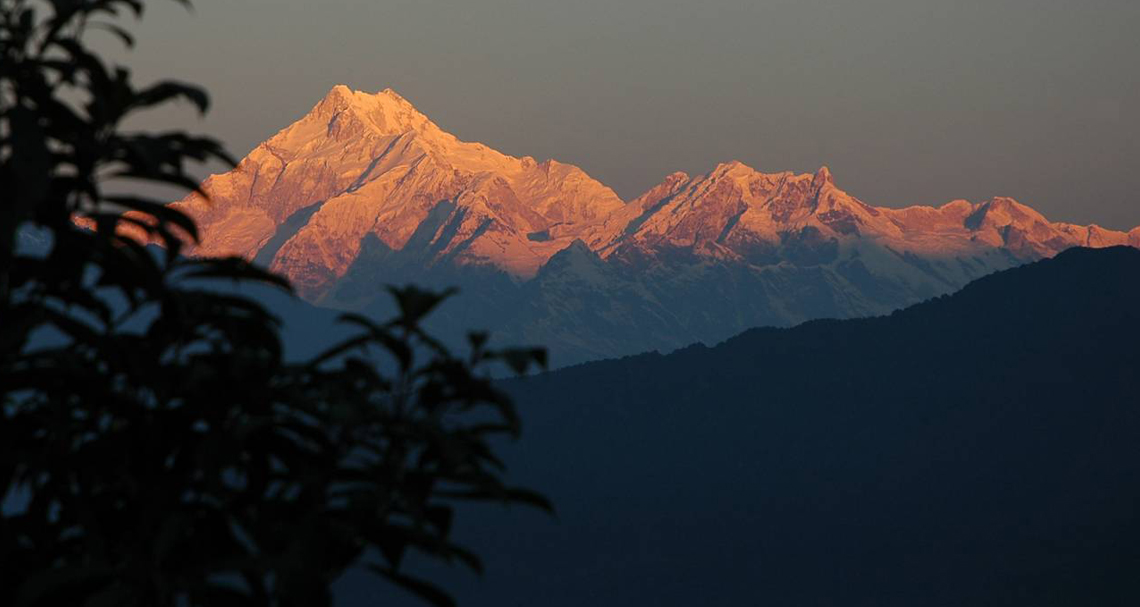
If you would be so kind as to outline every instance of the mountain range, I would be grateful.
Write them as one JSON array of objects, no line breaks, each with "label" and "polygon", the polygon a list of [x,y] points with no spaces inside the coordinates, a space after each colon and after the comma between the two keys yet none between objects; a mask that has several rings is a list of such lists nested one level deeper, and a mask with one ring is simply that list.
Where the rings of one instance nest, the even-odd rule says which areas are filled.
[{"label": "mountain range", "polygon": [[[813,321],[791,328],[755,328],[713,347],[694,345],[666,355],[653,353],[589,363],[505,383],[525,420],[522,438],[498,450],[514,480],[548,493],[557,508],[557,518],[487,506],[461,511],[455,539],[480,548],[487,568],[480,579],[446,567],[420,570],[455,592],[461,605],[625,606],[755,605],[872,607],[1057,606],[1125,607],[1140,604],[1140,441],[1140,250],[1115,247],[1097,250],[1081,248],[982,278],[953,293],[876,318]],[[344,607],[389,602],[355,576],[340,585]]]},{"label": "mountain range", "polygon": [[257,147],[231,171],[208,178],[202,185],[210,200],[196,194],[173,204],[196,218],[202,238],[196,254],[238,254],[258,261],[287,276],[306,300],[319,306],[386,314],[390,309],[382,285],[407,282],[461,288],[461,303],[445,307],[432,322],[448,338],[473,328],[488,329],[502,342],[546,344],[555,366],[652,350],[667,351],[696,342],[715,343],[756,325],[789,326],[812,318],[872,316],[956,290],[977,277],[1055,254],[1070,247],[1140,246],[1140,227],[1128,233],[1055,222],[1010,198],[898,209],[871,206],[840,189],[826,166],[813,174],[762,173],[738,162],[722,163],[703,176],[676,172],[635,200],[627,201],[574,165],[510,156],[448,134],[392,90],[371,94],[337,86],[302,118]]}]

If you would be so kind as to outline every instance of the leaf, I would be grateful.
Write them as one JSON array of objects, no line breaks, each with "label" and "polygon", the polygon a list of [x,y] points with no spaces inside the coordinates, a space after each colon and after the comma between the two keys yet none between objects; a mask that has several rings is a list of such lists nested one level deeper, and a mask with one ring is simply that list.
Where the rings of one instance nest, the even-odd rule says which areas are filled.
[{"label": "leaf", "polygon": [[112,573],[110,567],[91,565],[89,566],[65,566],[42,570],[23,581],[20,587],[16,589],[13,607],[20,607],[47,604],[43,601],[53,594],[80,585],[86,585],[105,580],[110,581]]},{"label": "leaf", "polygon": [[47,194],[52,170],[52,165],[47,145],[46,135],[39,122],[39,116],[34,112],[22,106],[15,106],[9,110],[9,138],[12,148],[11,160],[15,190],[6,194],[14,204],[14,225],[8,229],[13,230]]},{"label": "leaf", "polygon": [[381,537],[374,540],[375,545],[393,569],[397,569],[401,564],[408,545],[406,538],[390,533],[385,533]]},{"label": "leaf", "polygon": [[402,370],[406,370],[411,366],[413,354],[411,345],[405,340],[400,339],[392,335],[384,328],[377,325],[366,317],[357,314],[347,313],[339,316],[337,320],[343,323],[359,326],[367,332],[362,336],[345,341],[329,350],[317,358],[316,362],[323,362],[352,349],[371,344],[381,346],[394,357]]},{"label": "leaf", "polygon": [[259,604],[246,594],[231,585],[220,582],[207,583],[203,588],[192,591],[192,598],[190,604],[197,605],[207,605],[211,607],[248,607],[252,604]]},{"label": "leaf", "polygon": [[210,104],[209,97],[202,88],[185,83],[166,79],[138,92],[131,104],[131,108],[147,108],[181,98],[186,100],[193,104],[201,114],[205,114],[209,109]]},{"label": "leaf", "polygon": [[465,490],[440,490],[436,492],[439,497],[462,500],[479,501],[501,501],[508,504],[513,502],[532,506],[551,514],[555,512],[553,504],[548,498],[532,490],[519,488],[497,487],[499,488],[480,488]]},{"label": "leaf", "polygon": [[88,24],[89,27],[109,32],[114,35],[128,48],[133,48],[135,45],[135,39],[128,31],[121,27],[110,23],[93,22]]},{"label": "leaf", "polygon": [[119,607],[133,602],[134,594],[130,587],[120,584],[112,584],[105,587],[100,591],[91,595],[83,604],[82,607]]},{"label": "leaf", "polygon": [[425,519],[437,529],[441,536],[445,537],[450,533],[454,512],[450,506],[442,505],[433,505],[427,507],[424,512]]},{"label": "leaf", "polygon": [[437,607],[456,607],[456,602],[452,597],[431,583],[398,572],[394,569],[389,569],[369,564],[369,569],[431,604]]},{"label": "leaf", "polygon": [[502,360],[516,375],[523,375],[529,370],[532,364],[542,369],[546,369],[547,355],[545,348],[509,348],[486,354],[486,358]]},{"label": "leaf", "polygon": [[403,326],[410,327],[418,325],[419,321],[447,298],[457,293],[457,289],[451,288],[438,293],[422,289],[413,285],[407,285],[403,287],[388,286],[387,290],[392,294],[400,310],[401,317],[396,321]]},{"label": "leaf", "polygon": [[468,340],[471,351],[470,356],[471,364],[475,366],[485,356],[484,348],[489,339],[489,333],[485,332],[468,332]]},{"label": "leaf", "polygon": [[266,283],[278,287],[287,292],[292,293],[292,285],[281,275],[256,267],[240,257],[229,257],[227,258],[210,258],[195,260],[185,264],[186,269],[181,274],[182,278],[189,279],[227,279],[237,281],[250,281]]},{"label": "leaf", "polygon": [[153,217],[160,222],[172,223],[187,233],[193,242],[199,242],[197,226],[189,216],[177,209],[155,201],[135,196],[123,195],[104,196],[103,200]]}]

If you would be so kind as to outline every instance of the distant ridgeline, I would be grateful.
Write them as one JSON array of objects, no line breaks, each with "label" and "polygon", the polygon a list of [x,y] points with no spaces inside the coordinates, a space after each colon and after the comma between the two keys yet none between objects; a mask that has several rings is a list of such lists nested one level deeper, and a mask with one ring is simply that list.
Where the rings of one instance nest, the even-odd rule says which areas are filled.
[{"label": "distant ridgeline", "polygon": [[338,85],[306,115],[253,150],[233,171],[209,178],[202,186],[212,200],[195,195],[174,204],[196,218],[203,234],[199,254],[237,254],[256,259],[289,277],[307,300],[320,306],[385,313],[384,284],[414,282],[430,286],[459,286],[465,295],[435,316],[435,330],[454,337],[471,328],[491,329],[499,342],[546,344],[555,366],[652,350],[667,351],[696,342],[713,344],[754,326],[787,326],[813,318],[878,315],[959,288],[975,278],[1079,246],[1140,245],[1140,228],[1128,233],[1050,222],[1032,209],[1004,197],[978,203],[955,201],[939,207],[882,208],[870,206],[839,189],[826,167],[813,174],[761,173],[737,162],[721,164],[704,176],[677,173],[628,203],[574,165],[504,155],[482,144],[465,142],[444,131],[392,90],[367,95]]},{"label": "distant ridgeline", "polygon": [[[459,537],[483,547],[488,569],[480,581],[451,574],[462,605],[619,606],[765,605],[871,607],[1140,605],[1140,290],[1140,250],[1118,247],[1100,250],[1080,249],[973,281],[961,291],[880,318],[813,321],[794,328],[750,330],[713,348],[695,346],[667,355],[651,354],[593,363],[509,382],[526,424],[522,440],[506,452],[512,478],[546,491],[558,508],[557,521],[482,509],[460,517]],[[361,588],[351,578],[340,589],[348,606]]]}]

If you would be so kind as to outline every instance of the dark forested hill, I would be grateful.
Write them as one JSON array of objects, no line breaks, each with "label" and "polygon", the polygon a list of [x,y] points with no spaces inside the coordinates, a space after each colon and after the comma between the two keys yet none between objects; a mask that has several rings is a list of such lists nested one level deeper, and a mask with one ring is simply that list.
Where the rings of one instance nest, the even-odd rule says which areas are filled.
[{"label": "dark forested hill", "polygon": [[[1140,273],[1140,250],[1113,248],[1102,250],[1074,249],[1050,259],[983,278],[955,293],[876,319],[812,322],[790,329],[753,329],[713,348],[691,347],[666,356],[651,354],[583,365],[509,383],[524,413],[524,438],[508,452],[513,478],[547,491],[560,510],[556,520],[477,510],[460,533],[487,554],[487,575],[481,580],[456,577],[452,586],[468,605],[774,605],[787,606],[1140,605]],[[344,599],[362,596],[347,582]]]}]

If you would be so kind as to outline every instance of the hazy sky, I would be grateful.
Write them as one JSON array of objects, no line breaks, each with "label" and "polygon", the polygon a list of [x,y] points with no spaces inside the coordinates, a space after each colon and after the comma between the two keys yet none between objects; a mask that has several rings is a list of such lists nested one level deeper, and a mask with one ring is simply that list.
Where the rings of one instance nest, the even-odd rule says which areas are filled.
[{"label": "hazy sky", "polygon": [[392,86],[447,131],[509,153],[574,163],[630,199],[674,171],[706,172],[718,162],[737,159],[763,171],[832,169],[839,186],[872,204],[899,206],[1008,195],[1034,206],[1052,219],[1126,228],[1140,224],[1140,0],[698,0],[197,0],[194,14],[157,0],[139,29],[139,48],[127,58],[139,77],[174,76],[204,84],[214,95],[215,110],[199,127],[224,139],[239,156],[303,114],[337,82],[370,92]]}]

